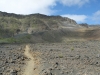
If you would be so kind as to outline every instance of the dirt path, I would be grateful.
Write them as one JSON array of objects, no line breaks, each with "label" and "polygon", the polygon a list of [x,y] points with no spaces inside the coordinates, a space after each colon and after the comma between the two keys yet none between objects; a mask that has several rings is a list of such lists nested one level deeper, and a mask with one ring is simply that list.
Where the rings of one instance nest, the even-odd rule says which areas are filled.
[{"label": "dirt path", "polygon": [[30,60],[26,62],[25,70],[23,74],[24,75],[35,75],[33,70],[34,68],[35,62],[33,57],[31,53],[30,54],[30,49],[28,45],[26,45],[25,52],[24,53],[26,57],[30,59]]}]

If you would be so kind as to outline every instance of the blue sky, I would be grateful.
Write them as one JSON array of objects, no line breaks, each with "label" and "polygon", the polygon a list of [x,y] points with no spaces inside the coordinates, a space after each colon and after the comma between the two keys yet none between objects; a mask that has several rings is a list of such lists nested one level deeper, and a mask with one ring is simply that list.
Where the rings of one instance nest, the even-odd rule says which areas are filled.
[{"label": "blue sky", "polygon": [[77,23],[81,23],[96,24],[100,24],[100,0],[0,0],[0,11],[11,13],[22,14],[30,14],[39,13],[49,15],[59,15],[63,17],[68,17],[75,20]]}]

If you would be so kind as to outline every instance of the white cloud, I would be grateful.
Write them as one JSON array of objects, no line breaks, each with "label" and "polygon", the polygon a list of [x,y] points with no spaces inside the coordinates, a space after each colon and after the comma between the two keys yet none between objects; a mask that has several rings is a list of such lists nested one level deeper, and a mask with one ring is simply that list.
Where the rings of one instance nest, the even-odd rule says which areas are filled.
[{"label": "white cloud", "polygon": [[11,13],[22,14],[27,14],[38,13],[50,15],[54,13],[56,10],[52,10],[51,8],[57,5],[57,2],[59,2],[64,5],[69,6],[77,5],[80,6],[84,5],[84,4],[89,2],[89,0],[0,0],[0,11],[3,11]]},{"label": "white cloud", "polygon": [[0,11],[5,11],[11,13],[24,14],[40,13],[44,14],[48,14],[48,15],[54,12],[50,9],[50,8],[56,5],[56,0],[0,0]]},{"label": "white cloud", "polygon": [[69,14],[65,14],[67,15],[62,15],[63,17],[67,17],[76,21],[77,22],[85,22],[87,18],[87,16],[85,15],[77,15]]},{"label": "white cloud", "polygon": [[60,2],[65,5],[68,6],[75,6],[76,5],[81,7],[82,6],[86,3],[87,3],[91,0],[61,0]]},{"label": "white cloud", "polygon": [[92,19],[95,21],[100,21],[100,10],[98,10],[98,11],[94,13]]}]

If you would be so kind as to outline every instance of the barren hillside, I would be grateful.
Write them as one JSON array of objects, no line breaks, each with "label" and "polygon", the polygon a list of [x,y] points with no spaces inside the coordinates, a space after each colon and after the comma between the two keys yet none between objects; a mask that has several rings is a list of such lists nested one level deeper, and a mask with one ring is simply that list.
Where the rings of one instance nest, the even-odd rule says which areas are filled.
[{"label": "barren hillside", "polygon": [[89,26],[86,24],[78,24],[73,20],[66,17],[56,16],[50,16],[37,13],[38,14],[22,15],[14,14],[12,13],[0,12],[0,43],[38,43],[45,42],[43,43],[48,42],[63,42],[67,40],[73,40],[73,39],[77,41],[78,40],[99,40],[100,34],[99,35],[100,29],[100,27],[96,26],[92,27],[94,26]]}]

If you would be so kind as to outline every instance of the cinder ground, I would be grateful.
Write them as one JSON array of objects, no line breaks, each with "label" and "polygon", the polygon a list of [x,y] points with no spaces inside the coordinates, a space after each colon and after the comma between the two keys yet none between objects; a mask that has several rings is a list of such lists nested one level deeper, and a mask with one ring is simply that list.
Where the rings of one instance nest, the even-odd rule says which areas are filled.
[{"label": "cinder ground", "polygon": [[4,44],[0,45],[0,75],[100,75],[100,41],[77,41],[79,42],[75,42],[57,43],[40,43],[25,45],[20,45],[16,44],[12,45]]}]

